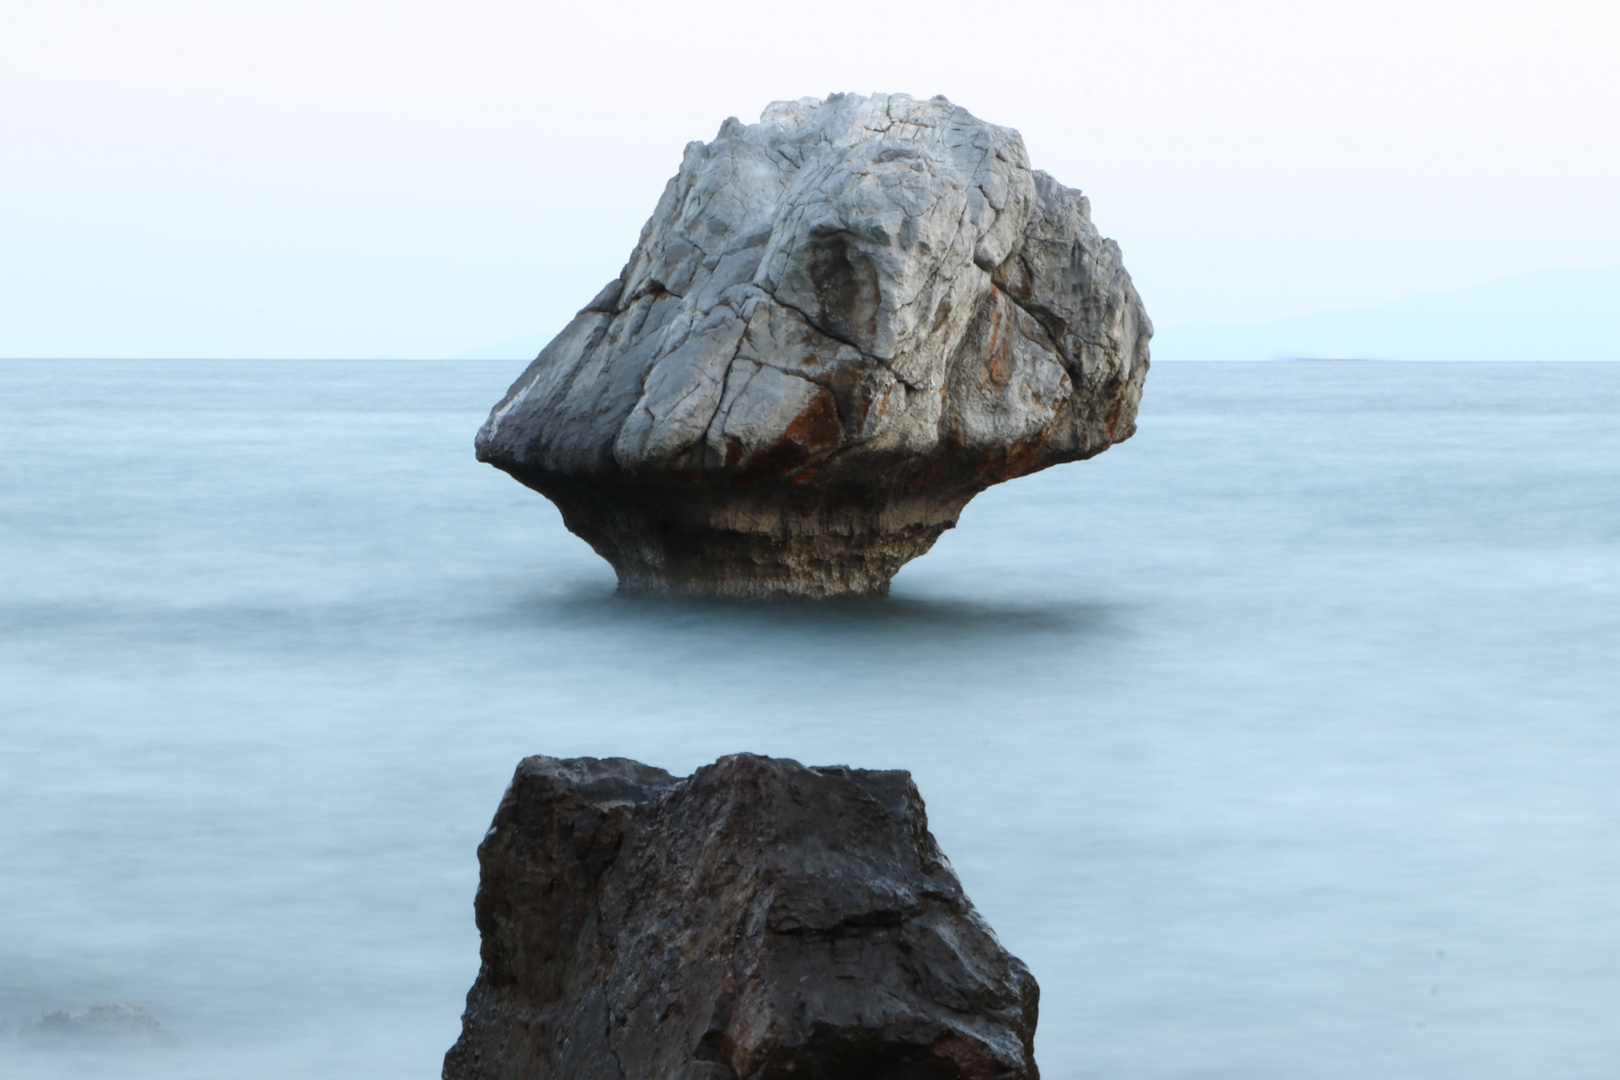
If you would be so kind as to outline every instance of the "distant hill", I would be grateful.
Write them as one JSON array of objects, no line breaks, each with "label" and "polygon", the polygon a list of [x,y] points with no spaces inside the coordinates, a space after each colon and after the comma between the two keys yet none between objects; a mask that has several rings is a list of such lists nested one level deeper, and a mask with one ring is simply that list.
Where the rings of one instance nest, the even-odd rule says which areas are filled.
[{"label": "distant hill", "polygon": [[1620,360],[1620,266],[1599,270],[1547,270],[1508,277],[1467,289],[1423,295],[1368,308],[1306,315],[1254,325],[1193,323],[1159,329],[1151,342],[1154,360],[1374,359],[1458,361],[1545,360]]},{"label": "distant hill", "polygon": [[453,359],[526,360],[533,360],[550,339],[544,336],[524,336],[510,339],[501,343],[480,348],[457,354]]}]

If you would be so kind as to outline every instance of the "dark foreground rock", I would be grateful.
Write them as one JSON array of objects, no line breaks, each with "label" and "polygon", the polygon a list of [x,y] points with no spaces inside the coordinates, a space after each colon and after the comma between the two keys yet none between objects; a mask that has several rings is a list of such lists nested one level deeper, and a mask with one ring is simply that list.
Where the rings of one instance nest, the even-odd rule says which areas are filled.
[{"label": "dark foreground rock", "polygon": [[445,1057],[445,1080],[1031,1080],[1038,990],[1025,966],[1005,951],[970,903],[928,830],[923,803],[907,772],[805,767],[795,762],[743,754],[727,757],[682,779],[630,760],[528,758],[521,763],[479,851],[481,878],[476,905],[483,963],[467,1002],[462,1036]]},{"label": "dark foreground rock", "polygon": [[569,527],[615,567],[626,590],[761,597],[882,594],[901,564],[927,551],[973,496],[998,482],[1101,452],[1134,433],[1152,329],[1114,243],[1097,234],[1084,195],[1031,168],[1020,134],[979,120],[941,97],[923,102],[898,94],[776,102],[752,126],[728,119],[712,143],[690,143],[627,265],[537,358],[496,405],[477,438],[477,455],[555,501]]}]

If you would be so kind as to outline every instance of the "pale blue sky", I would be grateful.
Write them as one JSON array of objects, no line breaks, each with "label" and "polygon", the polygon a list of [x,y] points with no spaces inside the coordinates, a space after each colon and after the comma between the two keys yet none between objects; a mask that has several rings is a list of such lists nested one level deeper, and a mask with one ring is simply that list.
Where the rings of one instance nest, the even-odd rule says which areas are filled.
[{"label": "pale blue sky", "polygon": [[520,335],[553,333],[618,270],[687,140],[710,138],[728,114],[752,120],[769,100],[843,90],[943,93],[986,119],[1021,129],[1036,165],[1091,194],[1099,226],[1118,240],[1156,322],[1253,321],[1373,303],[1544,268],[1620,264],[1620,5],[1609,3],[1029,3],[1003,8],[977,3],[508,3],[0,1],[0,356],[446,356]]}]

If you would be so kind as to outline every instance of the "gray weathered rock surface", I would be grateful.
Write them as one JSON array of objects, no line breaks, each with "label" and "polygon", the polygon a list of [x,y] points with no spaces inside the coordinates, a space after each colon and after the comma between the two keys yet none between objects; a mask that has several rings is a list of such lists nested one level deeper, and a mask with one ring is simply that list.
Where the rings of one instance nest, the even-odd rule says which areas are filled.
[{"label": "gray weathered rock surface", "polygon": [[468,997],[462,1036],[445,1057],[445,1080],[1035,1080],[1036,983],[977,915],[928,831],[922,801],[907,772],[824,768],[744,754],[724,758],[684,779],[629,760],[528,758],[521,763],[479,851],[481,877],[476,904],[483,965]]},{"label": "gray weathered rock surface", "polygon": [[568,525],[613,564],[625,589],[681,594],[820,596],[883,593],[900,564],[927,551],[975,494],[1000,481],[1098,453],[1133,434],[1152,330],[1114,243],[1098,236],[1084,195],[1031,168],[1019,133],[983,122],[941,98],[835,96],[772,104],[754,126],[728,119],[712,143],[690,143],[626,267],[531,364],[494,409],[477,438],[477,455],[554,500]]}]

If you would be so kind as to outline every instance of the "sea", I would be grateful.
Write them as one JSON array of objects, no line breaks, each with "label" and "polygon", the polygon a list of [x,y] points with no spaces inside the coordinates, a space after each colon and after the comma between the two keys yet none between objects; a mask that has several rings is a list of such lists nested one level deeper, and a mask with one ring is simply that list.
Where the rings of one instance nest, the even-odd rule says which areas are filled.
[{"label": "sea", "polygon": [[[527,754],[626,756],[682,773],[734,751],[913,773],[933,830],[979,910],[1042,986],[1037,1055],[1046,1080],[1612,1080],[1620,1071],[1620,363],[1159,363],[1149,374],[1136,437],[1099,456],[990,489],[883,600],[806,604],[672,602],[617,595],[613,574],[538,495],[473,459],[472,435],[522,363],[501,361],[7,361],[0,363],[0,1068],[7,1079],[390,1080],[437,1077],[478,965],[475,851],[517,762]],[[140,1007],[165,1037],[96,1037],[41,1018],[121,1002]]]}]

